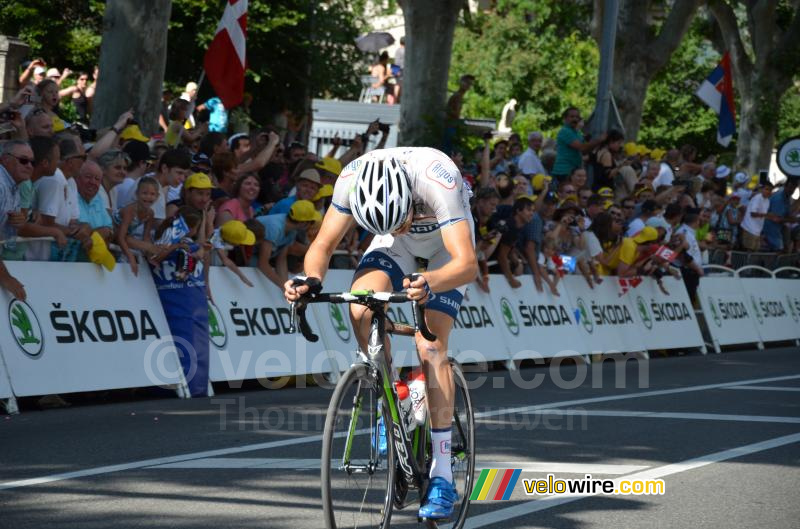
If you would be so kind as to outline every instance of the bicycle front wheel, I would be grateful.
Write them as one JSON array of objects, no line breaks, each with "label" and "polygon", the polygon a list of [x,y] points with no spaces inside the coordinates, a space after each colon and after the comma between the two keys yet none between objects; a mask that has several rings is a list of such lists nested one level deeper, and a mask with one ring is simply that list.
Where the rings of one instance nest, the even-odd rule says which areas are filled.
[{"label": "bicycle front wheel", "polygon": [[395,458],[392,443],[387,441],[385,454],[379,448],[378,417],[384,415],[382,391],[366,364],[355,364],[342,376],[335,389],[328,409],[323,437],[321,469],[322,500],[326,529],[373,528],[389,528],[393,500]]},{"label": "bicycle front wheel", "polygon": [[469,499],[473,486],[475,461],[474,414],[467,381],[458,362],[450,359],[455,387],[454,412],[451,428],[452,433],[451,444],[451,460],[453,476],[459,495],[459,501],[455,506],[452,529],[461,529],[465,522],[469,506]]}]

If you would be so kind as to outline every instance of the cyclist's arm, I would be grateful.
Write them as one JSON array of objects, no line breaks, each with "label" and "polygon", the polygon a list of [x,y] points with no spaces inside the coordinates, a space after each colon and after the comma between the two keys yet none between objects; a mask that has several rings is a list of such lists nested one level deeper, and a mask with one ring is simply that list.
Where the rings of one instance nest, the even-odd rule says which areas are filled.
[{"label": "cyclist's arm", "polygon": [[304,271],[306,276],[323,279],[328,269],[328,265],[334,251],[353,225],[354,221],[352,216],[339,211],[334,207],[330,207],[325,216],[319,232],[314,240],[310,245],[304,261]]},{"label": "cyclist's arm", "polygon": [[445,247],[451,258],[446,265],[436,270],[422,273],[432,292],[444,292],[472,282],[478,272],[477,259],[469,224],[465,219],[441,228],[442,239]]}]

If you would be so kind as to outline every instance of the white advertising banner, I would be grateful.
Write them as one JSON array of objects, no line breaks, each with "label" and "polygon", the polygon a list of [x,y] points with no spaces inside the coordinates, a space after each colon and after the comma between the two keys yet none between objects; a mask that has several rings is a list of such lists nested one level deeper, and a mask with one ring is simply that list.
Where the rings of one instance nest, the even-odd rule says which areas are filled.
[{"label": "white advertising banner", "polygon": [[174,384],[178,384],[182,378],[177,356],[159,299],[147,266],[139,266],[139,276],[134,276],[128,266],[119,264],[113,272],[108,272],[96,265],[83,263],[6,262],[9,272],[25,285],[28,297],[25,302],[10,298],[7,292],[0,290],[0,303],[6,313],[0,317],[0,343],[15,396],[24,396]]},{"label": "white advertising banner", "polygon": [[0,350],[0,399],[5,399],[9,398],[13,396],[8,376],[2,356],[2,350]]},{"label": "white advertising banner", "polygon": [[[510,358],[507,343],[503,338],[504,321],[497,309],[492,294],[487,294],[479,289],[472,283],[468,288],[460,307],[451,332],[448,345],[452,356],[462,363],[478,363],[488,361],[508,360]],[[499,282],[498,278],[494,277],[489,281]]]},{"label": "white advertising banner", "polygon": [[739,278],[746,297],[747,306],[751,309],[754,316],[757,329],[762,341],[767,342],[794,339],[798,337],[798,315],[791,310],[795,305],[788,291],[781,290],[787,280],[779,281],[773,278]]},{"label": "white advertising banner", "polygon": [[578,326],[587,345],[587,353],[637,352],[647,350],[641,330],[641,325],[633,307],[628,301],[630,294],[623,297],[616,278],[608,277],[600,284],[591,289],[582,276],[565,276],[559,284],[559,290],[565,290],[574,308],[573,316],[577,320]]},{"label": "white advertising banner", "polygon": [[[249,287],[224,267],[211,267],[209,278],[213,301],[209,303],[210,343],[210,380],[215,381],[234,381],[300,374],[326,373],[331,371],[331,364],[322,340],[315,343],[307,342],[300,333],[294,334],[289,333],[290,309],[280,289],[255,268],[241,268],[243,272],[255,286]],[[308,310],[307,316],[312,329],[320,329],[313,312]]]},{"label": "white advertising banner", "polygon": [[701,277],[698,289],[698,295],[710,335],[717,345],[725,345],[755,343],[760,342],[759,334],[756,325],[755,317],[739,279],[734,277]]},{"label": "white advertising banner", "polygon": [[661,279],[667,294],[662,292],[655,280],[648,277],[643,278],[640,284],[630,289],[622,296],[633,309],[634,317],[639,323],[639,327],[645,346],[649,350],[667,349],[691,347],[703,347],[704,343],[694,311],[684,284],[682,280],[669,276]]},{"label": "white advertising banner", "polygon": [[498,308],[502,324],[502,338],[508,343],[511,357],[515,360],[530,358],[546,358],[562,355],[584,354],[589,351],[584,334],[580,329],[575,314],[575,309],[563,283],[558,285],[559,296],[555,296],[545,283],[543,292],[537,292],[531,275],[517,277],[523,285],[518,288],[512,288],[503,275],[493,275],[490,280],[491,296]]},{"label": "white advertising banner", "polygon": [[795,337],[800,339],[800,280],[794,279],[782,279],[778,278],[774,280],[777,285],[777,290],[784,295],[787,302],[787,307],[793,323],[791,327],[794,331]]}]

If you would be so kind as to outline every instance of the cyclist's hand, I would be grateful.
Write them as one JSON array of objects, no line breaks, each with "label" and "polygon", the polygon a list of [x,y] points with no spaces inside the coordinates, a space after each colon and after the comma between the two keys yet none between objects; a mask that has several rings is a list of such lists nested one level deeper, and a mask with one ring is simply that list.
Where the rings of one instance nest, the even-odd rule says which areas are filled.
[{"label": "cyclist's hand", "polygon": [[302,276],[297,276],[285,282],[284,287],[284,295],[288,302],[292,302],[296,301],[308,293],[313,288],[316,293],[321,292],[321,283],[319,279],[311,277],[307,278]]},{"label": "cyclist's hand", "polygon": [[417,274],[413,281],[407,277],[403,279],[403,286],[406,290],[409,299],[418,301],[424,303],[431,292],[426,280],[422,274]]}]

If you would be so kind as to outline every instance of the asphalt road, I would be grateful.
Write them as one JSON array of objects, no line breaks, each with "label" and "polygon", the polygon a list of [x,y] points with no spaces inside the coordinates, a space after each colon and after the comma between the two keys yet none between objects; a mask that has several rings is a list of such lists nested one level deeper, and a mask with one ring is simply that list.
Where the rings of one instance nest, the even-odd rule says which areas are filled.
[{"label": "asphalt road", "polygon": [[[663,358],[626,365],[624,384],[611,363],[596,369],[572,366],[524,368],[513,375],[504,370],[469,375],[477,381],[472,393],[477,412],[477,468],[522,468],[522,478],[581,478],[587,473],[596,478],[664,479],[664,495],[526,496],[520,480],[508,502],[472,502],[468,527],[618,528],[623,527],[797,527],[800,511],[800,348],[791,348]],[[0,417],[0,528],[25,528],[321,528],[319,489],[320,436],[330,390],[313,388],[229,392],[213,398],[188,401],[165,399],[83,406]],[[393,527],[417,527],[415,515],[401,511],[393,516]],[[535,375],[545,375],[538,387],[527,387]]]}]

